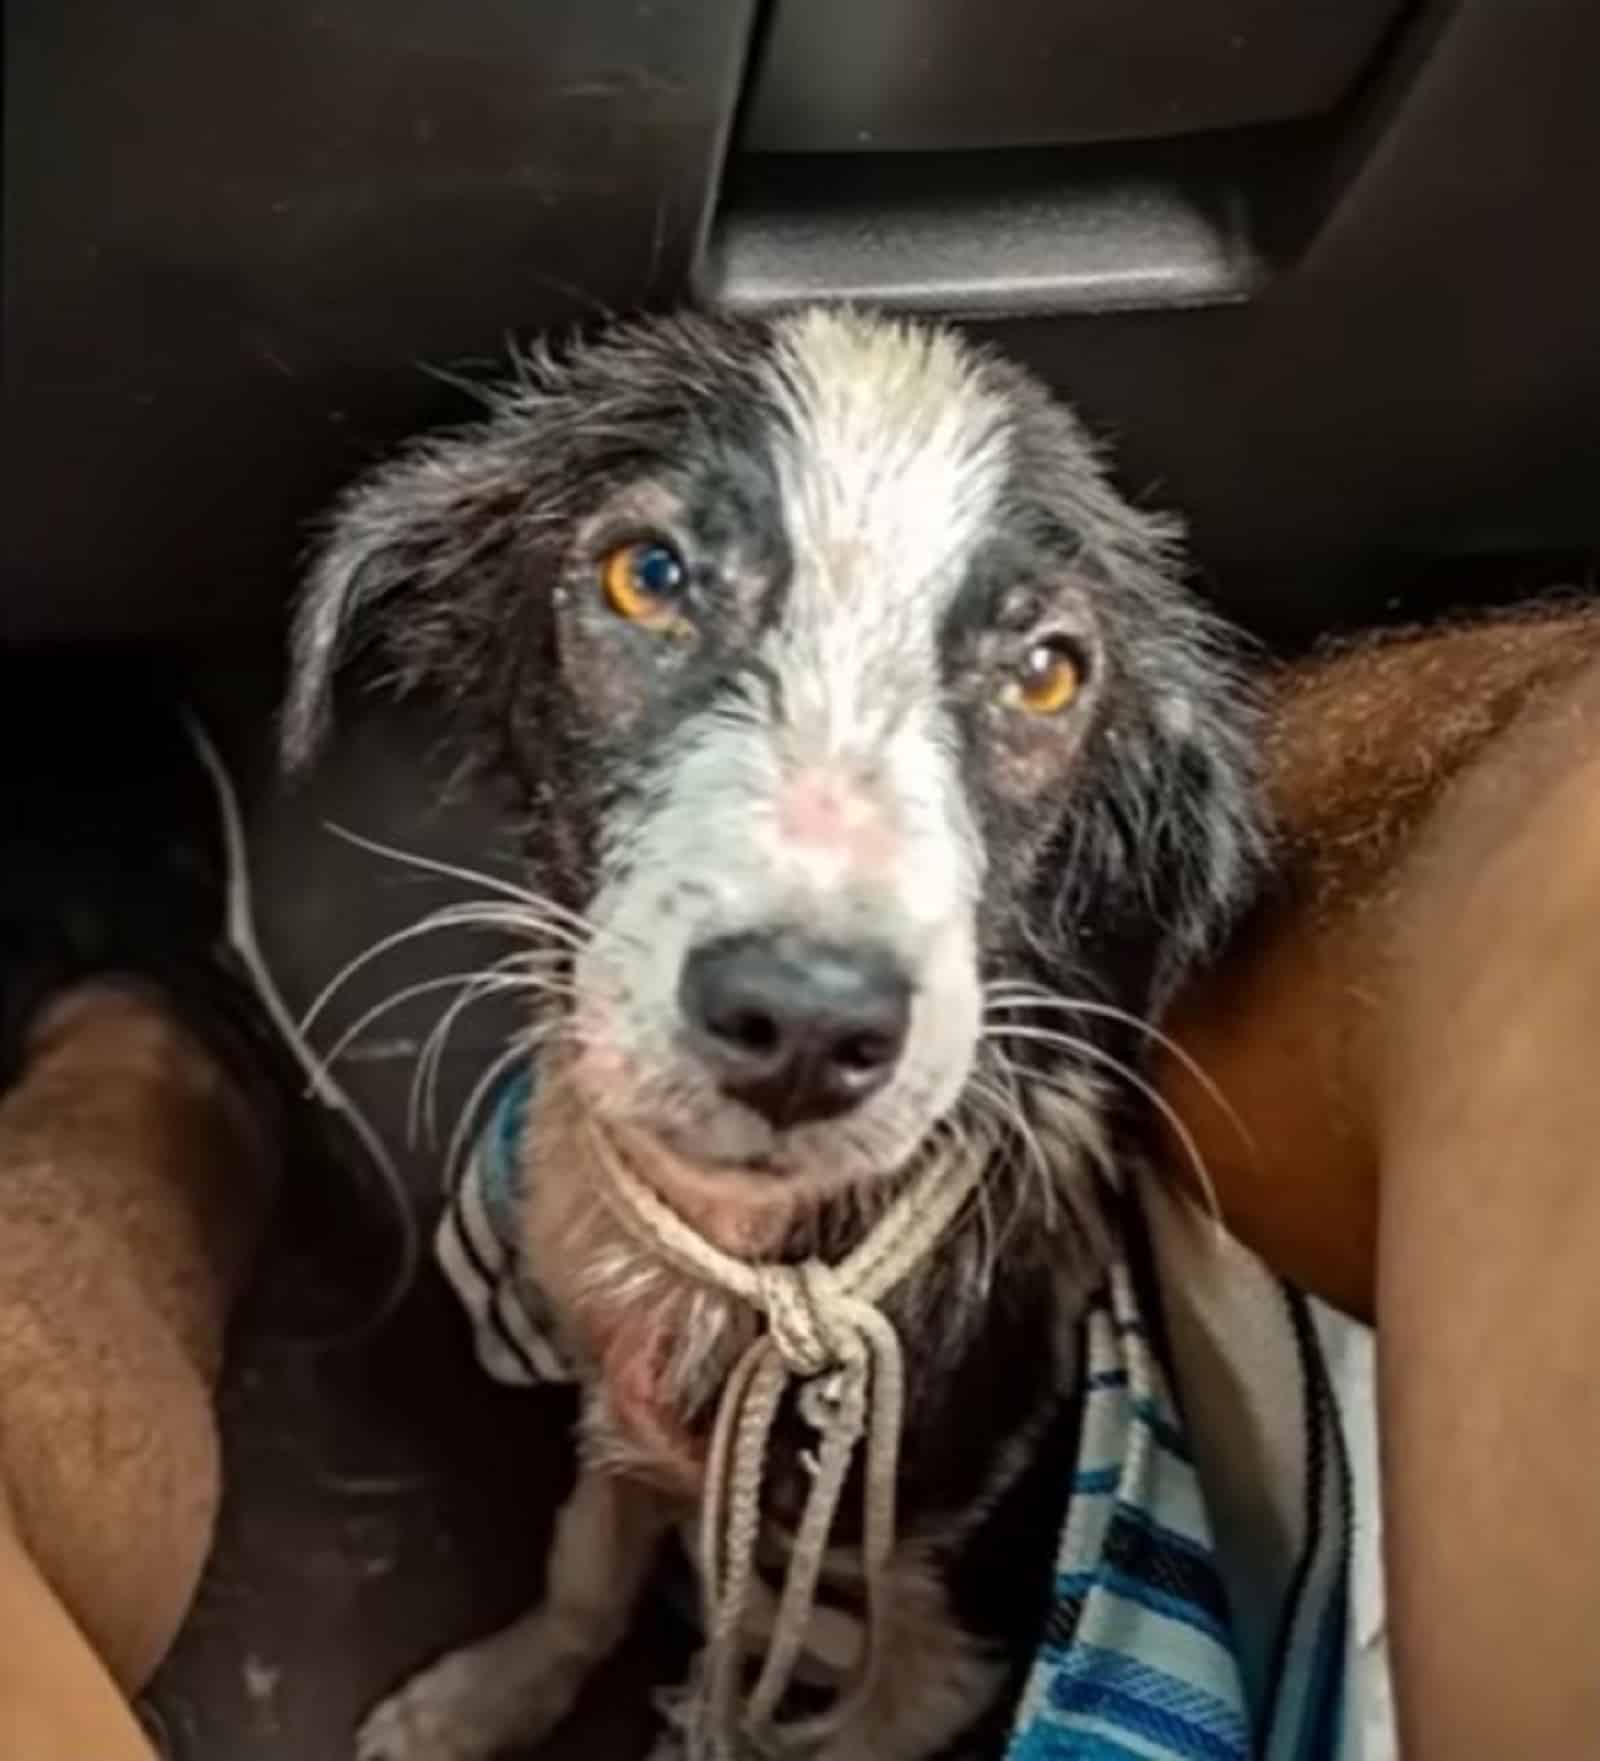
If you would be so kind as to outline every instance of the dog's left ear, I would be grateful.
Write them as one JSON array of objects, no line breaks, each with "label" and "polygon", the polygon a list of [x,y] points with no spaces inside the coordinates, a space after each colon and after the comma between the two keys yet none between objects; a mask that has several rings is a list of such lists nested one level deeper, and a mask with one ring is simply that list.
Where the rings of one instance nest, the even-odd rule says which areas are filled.
[{"label": "dog's left ear", "polygon": [[1188,967],[1208,954],[1249,899],[1260,874],[1265,846],[1259,777],[1258,713],[1243,663],[1244,641],[1203,607],[1183,581],[1182,528],[1174,519],[1135,508],[1116,490],[1099,448],[1071,412],[1012,378],[1012,401],[1029,427],[1029,454],[1039,463],[1034,498],[1054,512],[1058,526],[1079,536],[1085,555],[1109,586],[1104,607],[1121,657],[1123,704],[1096,742],[1095,786],[1079,799],[1064,829],[1057,873],[1078,876],[1081,890],[1058,893],[1055,908],[1076,924],[1094,921],[1102,944],[1115,947],[1128,995],[1143,994],[1149,1008],[1160,1008]]},{"label": "dog's left ear", "polygon": [[1238,662],[1239,647],[1216,625],[1187,654],[1207,676],[1187,700],[1158,707],[1158,718],[1167,723],[1158,737],[1154,762],[1160,781],[1152,777],[1145,805],[1152,847],[1147,889],[1152,915],[1164,933],[1148,980],[1151,1007],[1163,1006],[1188,968],[1210,956],[1252,895],[1262,876],[1266,834],[1259,766],[1257,705]]},{"label": "dog's left ear", "polygon": [[330,728],[336,675],[359,653],[376,651],[390,678],[401,689],[429,683],[465,695],[504,610],[506,582],[528,533],[527,509],[538,499],[525,443],[517,446],[503,421],[418,444],[356,484],[337,505],[314,550],[292,625],[288,687],[280,725],[280,754],[286,770],[302,769],[315,756]]},{"label": "dog's left ear", "polygon": [[1260,795],[1256,710],[1228,635],[1169,587],[1146,601],[1139,637],[1124,650],[1123,664],[1129,667],[1123,709],[1090,739],[1083,788],[1064,817],[1043,876],[1052,910],[1068,944],[1089,935],[1096,947],[1099,965],[1146,1015],[1159,1013],[1188,969],[1211,953],[1251,896],[1261,875],[1265,844]]}]

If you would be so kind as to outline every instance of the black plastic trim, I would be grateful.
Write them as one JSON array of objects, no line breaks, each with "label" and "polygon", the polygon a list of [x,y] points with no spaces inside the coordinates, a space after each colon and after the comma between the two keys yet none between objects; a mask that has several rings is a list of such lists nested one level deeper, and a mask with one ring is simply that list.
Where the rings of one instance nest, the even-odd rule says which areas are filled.
[{"label": "black plastic trim", "polygon": [[1175,180],[1145,152],[1100,154],[1058,150],[839,157],[764,155],[737,160],[709,251],[696,272],[696,292],[713,306],[756,310],[806,297],[846,297],[897,308],[989,317],[1212,305],[1246,299],[1268,272],[1248,216],[1248,190],[1227,149],[1208,142],[1189,152],[1189,175]]},{"label": "black plastic trim", "polygon": [[598,311],[678,302],[704,242],[756,21],[755,0],[582,0],[273,0],[173,0],[154,8],[113,0],[13,0],[5,13],[5,504],[0,529],[0,639],[81,630],[108,636],[220,625],[282,602],[309,518],[357,465],[410,429],[471,407],[426,367],[492,368],[505,339]]}]

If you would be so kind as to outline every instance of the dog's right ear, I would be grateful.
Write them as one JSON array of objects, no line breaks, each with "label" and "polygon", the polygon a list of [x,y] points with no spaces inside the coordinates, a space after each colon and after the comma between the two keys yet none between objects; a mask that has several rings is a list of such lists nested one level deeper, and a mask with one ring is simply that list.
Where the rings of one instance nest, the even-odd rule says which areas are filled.
[{"label": "dog's right ear", "polygon": [[280,723],[280,756],[285,770],[296,771],[313,760],[330,729],[335,682],[341,669],[359,653],[376,651],[400,688],[445,681],[454,690],[468,692],[485,625],[494,621],[488,599],[501,585],[533,494],[523,446],[512,448],[504,420],[460,434],[423,441],[356,484],[337,505],[314,550],[291,628],[288,687]]}]

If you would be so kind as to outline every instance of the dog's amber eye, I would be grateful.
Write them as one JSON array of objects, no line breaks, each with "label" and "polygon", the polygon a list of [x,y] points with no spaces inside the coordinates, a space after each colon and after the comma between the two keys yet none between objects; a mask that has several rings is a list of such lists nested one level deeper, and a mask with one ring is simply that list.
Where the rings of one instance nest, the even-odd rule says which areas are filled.
[{"label": "dog's amber eye", "polygon": [[1029,649],[1006,688],[1005,701],[1011,706],[1036,716],[1053,716],[1065,710],[1077,696],[1083,680],[1083,664],[1076,648],[1058,639],[1047,639],[1036,643]]},{"label": "dog's amber eye", "polygon": [[622,545],[609,552],[601,562],[600,579],[605,601],[615,613],[628,621],[656,629],[669,629],[682,623],[681,604],[688,574],[680,556],[668,545],[656,540],[644,540]]}]

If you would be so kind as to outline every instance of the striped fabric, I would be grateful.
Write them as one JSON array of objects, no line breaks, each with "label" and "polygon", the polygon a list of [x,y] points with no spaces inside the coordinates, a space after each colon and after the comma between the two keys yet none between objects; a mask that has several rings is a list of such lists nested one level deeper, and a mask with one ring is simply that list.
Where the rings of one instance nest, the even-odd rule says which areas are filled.
[{"label": "striped fabric", "polygon": [[506,1079],[453,1186],[434,1235],[436,1261],[468,1312],[481,1367],[497,1382],[519,1386],[572,1382],[575,1374],[558,1347],[554,1320],[540,1290],[524,1273],[518,1233],[522,1171],[521,1151],[531,1093],[531,1070],[523,1068]]},{"label": "striped fabric", "polygon": [[[1219,1571],[1206,1497],[1141,1302],[1136,1256],[1117,1264],[1085,1323],[1083,1412],[1078,1461],[1059,1545],[1054,1605],[1032,1662],[1007,1754],[1009,1761],[1254,1761],[1258,1757],[1321,1761],[1337,1752],[1340,1704],[1338,1673],[1343,1641],[1344,1528],[1337,1507],[1313,1540],[1308,1524],[1303,1586],[1284,1631],[1283,1662],[1272,1708],[1251,1709],[1236,1655],[1226,1587]],[[1319,1397],[1308,1407],[1327,1428],[1318,1446],[1338,1453],[1338,1431],[1331,1402]],[[1312,1656],[1305,1656],[1301,1629],[1312,1634]],[[1335,1643],[1331,1657],[1318,1648],[1326,1637]]]},{"label": "striped fabric", "polygon": [[[1233,1246],[1221,1255],[1215,1232],[1197,1234],[1172,1202],[1154,1197],[1127,1209],[1125,1252],[1083,1322],[1083,1416],[1071,1498],[1058,1540],[1054,1604],[1031,1663],[1005,1755],[1012,1761],[1349,1761],[1342,1740],[1351,1498],[1337,1411],[1308,1307]],[[435,1233],[436,1258],[470,1315],[481,1365],[498,1381],[518,1385],[571,1380],[546,1302],[524,1274],[516,1233],[530,1077],[523,1073],[504,1084],[452,1191]]]}]

